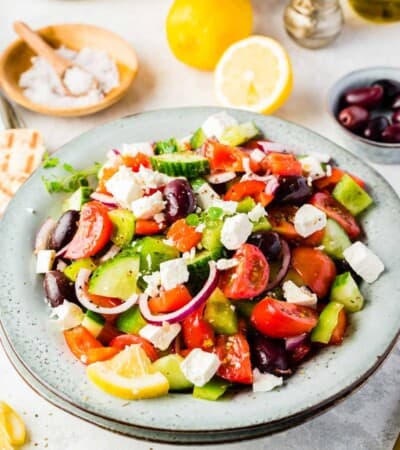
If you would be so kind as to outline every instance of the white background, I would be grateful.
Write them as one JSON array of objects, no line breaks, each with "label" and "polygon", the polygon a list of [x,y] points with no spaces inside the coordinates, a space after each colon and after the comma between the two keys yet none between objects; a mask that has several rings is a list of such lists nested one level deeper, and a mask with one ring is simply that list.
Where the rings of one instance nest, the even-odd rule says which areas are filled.
[{"label": "white background", "polygon": [[[41,130],[50,150],[54,150],[84,131],[98,125],[138,111],[184,105],[215,105],[212,73],[198,71],[185,66],[174,59],[168,48],[165,36],[164,23],[170,0],[0,0],[0,50],[15,38],[12,26],[13,20],[24,20],[35,28],[55,23],[72,22],[91,23],[111,29],[127,39],[137,50],[140,67],[138,76],[125,98],[116,105],[105,111],[85,118],[56,119],[20,110],[28,126]],[[399,65],[398,43],[400,38],[400,25],[373,26],[355,17],[345,4],[346,25],[339,39],[330,47],[316,51],[302,49],[289,40],[283,28],[282,17],[285,0],[254,0],[256,32],[277,38],[287,49],[293,62],[295,82],[293,93],[286,105],[277,112],[278,116],[304,125],[340,143],[341,139],[325,110],[326,92],[335,80],[352,70],[373,65]],[[223,445],[228,449],[262,449],[267,448],[320,450],[363,449],[380,450],[391,449],[400,428],[400,396],[398,370],[400,363],[400,351],[397,347],[381,368],[359,391],[327,413],[299,427],[274,436],[245,443]],[[27,387],[14,370],[0,348],[0,398],[9,402],[21,412],[29,429],[30,441],[23,449],[47,449],[55,450],[158,449],[175,447],[142,442],[110,433],[73,417],[52,406]],[[400,193],[399,166],[375,166]]]}]

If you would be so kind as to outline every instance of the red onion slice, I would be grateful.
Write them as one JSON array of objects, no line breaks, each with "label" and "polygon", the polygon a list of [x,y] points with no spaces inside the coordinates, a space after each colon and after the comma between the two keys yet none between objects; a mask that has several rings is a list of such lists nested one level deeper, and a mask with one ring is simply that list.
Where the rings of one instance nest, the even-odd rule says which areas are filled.
[{"label": "red onion slice", "polygon": [[62,272],[67,266],[67,265],[63,260],[59,260],[57,261],[56,270],[57,270]]},{"label": "red onion slice", "polygon": [[139,300],[139,308],[141,313],[147,322],[158,326],[164,322],[173,323],[180,322],[197,309],[208,299],[217,286],[218,282],[218,273],[215,261],[210,261],[209,264],[210,270],[208,278],[201,290],[198,293],[192,300],[180,309],[171,313],[158,315],[153,315],[149,310],[147,298],[141,296]]},{"label": "red onion slice", "polygon": [[100,202],[107,206],[116,208],[118,206],[117,203],[117,202],[113,196],[96,192],[93,192],[90,196],[92,199]]},{"label": "red onion slice", "polygon": [[285,347],[287,351],[291,351],[295,350],[298,346],[304,343],[307,339],[307,333],[304,333],[299,335],[285,339]]},{"label": "red onion slice", "polygon": [[291,258],[291,254],[289,246],[285,240],[281,240],[282,250],[282,264],[280,269],[274,280],[267,285],[266,290],[270,290],[274,288],[280,283],[287,273],[289,266]]},{"label": "red onion slice", "polygon": [[67,251],[68,250],[69,242],[67,245],[63,247],[56,253],[56,257],[63,257]]},{"label": "red onion slice", "polygon": [[274,176],[270,176],[270,177],[266,183],[267,183],[265,190],[265,193],[269,195],[273,195],[278,187],[279,187],[279,183],[277,178]]},{"label": "red onion slice", "polygon": [[261,141],[257,141],[257,144],[260,149],[267,153],[268,152],[272,151],[279,152],[283,152],[288,151],[287,145],[275,142],[263,141],[259,140]]},{"label": "red onion slice", "polygon": [[236,173],[234,172],[224,171],[226,172],[215,172],[211,174],[206,177],[207,181],[211,183],[212,184],[221,184],[230,181],[236,177]]},{"label": "red onion slice", "polygon": [[48,248],[48,244],[50,236],[56,225],[56,222],[50,217],[48,217],[45,221],[40,227],[37,233],[35,241],[35,251],[36,253],[40,251],[41,250],[45,250]]},{"label": "red onion slice", "polygon": [[119,314],[127,310],[135,304],[136,304],[139,299],[143,295],[134,294],[128,299],[119,305],[112,307],[102,307],[95,304],[88,298],[87,294],[88,286],[88,282],[91,272],[90,270],[82,268],[79,272],[75,284],[75,289],[76,295],[79,301],[85,308],[94,312],[107,315],[110,314]]},{"label": "red onion slice", "polygon": [[116,245],[112,245],[110,248],[104,255],[99,258],[99,262],[102,263],[106,262],[107,260],[111,259],[119,253],[121,249],[117,246]]}]

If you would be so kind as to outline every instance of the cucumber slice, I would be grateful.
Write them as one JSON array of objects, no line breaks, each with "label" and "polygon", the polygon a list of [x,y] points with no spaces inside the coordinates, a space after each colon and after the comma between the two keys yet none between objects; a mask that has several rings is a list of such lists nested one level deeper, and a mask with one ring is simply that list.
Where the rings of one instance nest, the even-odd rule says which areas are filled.
[{"label": "cucumber slice", "polygon": [[324,248],[324,252],[328,255],[336,259],[344,259],[343,251],[351,245],[351,242],[347,234],[344,230],[335,220],[331,219],[327,219],[327,223],[324,232],[324,236],[322,242]]},{"label": "cucumber slice", "polygon": [[255,232],[268,231],[272,229],[272,227],[270,223],[266,217],[261,217],[259,221],[253,224],[253,227],[252,232],[255,233]]},{"label": "cucumber slice", "polygon": [[206,250],[197,254],[192,260],[188,261],[187,267],[190,275],[189,278],[189,285],[191,293],[194,294],[198,292],[202,287],[207,279],[209,274],[209,261],[214,259],[212,252]]},{"label": "cucumber slice", "polygon": [[132,334],[138,334],[139,332],[147,323],[141,314],[138,306],[136,305],[124,312],[117,318],[116,325],[117,329],[125,333]]},{"label": "cucumber slice", "polygon": [[364,301],[364,299],[360,291],[358,286],[349,272],[345,272],[337,276],[334,281],[333,285],[331,289],[330,298],[331,301],[340,303],[344,305],[346,311],[351,312],[356,312],[362,309]]},{"label": "cucumber slice", "polygon": [[219,220],[218,221],[214,221],[208,220],[205,228],[203,231],[201,243],[204,248],[209,251],[212,252],[215,257],[217,257],[221,254],[223,247],[221,240],[221,233],[223,225],[223,221]]},{"label": "cucumber slice", "polygon": [[193,397],[205,400],[215,401],[219,399],[226,391],[230,387],[230,383],[228,381],[218,378],[214,378],[201,387],[195,386],[193,392]]},{"label": "cucumber slice", "polygon": [[84,318],[81,324],[83,326],[96,338],[101,332],[103,328],[105,323],[105,318],[100,315],[92,311],[88,310],[87,310],[84,316]]},{"label": "cucumber slice", "polygon": [[79,272],[82,268],[88,269],[92,271],[94,271],[97,267],[96,265],[91,258],[83,258],[85,259],[80,259],[73,262],[65,268],[63,272],[66,276],[69,279],[74,282],[75,282]]},{"label": "cucumber slice", "polygon": [[131,242],[133,238],[134,234],[135,226],[135,218],[132,212],[128,210],[124,209],[115,209],[108,212],[108,215],[113,225],[113,232],[111,237],[111,241],[117,246],[122,248],[128,246]]},{"label": "cucumber slice", "polygon": [[207,322],[210,323],[217,334],[221,334],[230,335],[238,333],[238,319],[232,304],[225,296],[218,287],[207,300],[204,312],[204,317]]},{"label": "cucumber slice", "polygon": [[183,176],[189,178],[194,178],[210,173],[210,168],[208,159],[196,154],[192,152],[182,152],[180,153],[173,153],[163,154],[151,157],[151,161],[153,169],[171,176]]},{"label": "cucumber slice", "polygon": [[331,301],[323,310],[320,315],[318,322],[316,326],[313,330],[311,334],[311,341],[326,344],[328,344],[331,338],[333,332],[338,322],[338,317],[341,310],[343,309],[344,305],[340,303]]},{"label": "cucumber slice", "polygon": [[90,187],[86,186],[82,186],[63,202],[62,208],[63,212],[70,210],[75,210],[80,211],[84,203],[86,203],[90,200],[90,196],[93,191]]},{"label": "cucumber slice", "polygon": [[98,267],[93,274],[89,282],[89,293],[109,297],[113,297],[125,300],[138,291],[137,284],[137,279],[139,274],[140,260],[139,255],[128,252],[123,252]]},{"label": "cucumber slice", "polygon": [[372,204],[373,200],[366,191],[359,186],[348,174],[345,174],[337,184],[332,192],[332,196],[341,204],[353,215],[355,216],[364,210]]},{"label": "cucumber slice", "polygon": [[199,127],[193,135],[191,139],[190,144],[192,149],[197,149],[201,147],[204,143],[206,141],[207,137],[201,127],[200,129]]},{"label": "cucumber slice", "polygon": [[193,387],[193,384],[188,380],[187,380],[182,371],[180,365],[184,359],[183,357],[178,354],[171,354],[160,358],[153,363],[152,367],[157,371],[161,372],[168,380],[171,391],[181,391],[189,389]]},{"label": "cucumber slice", "polygon": [[237,146],[242,144],[259,135],[260,131],[253,122],[246,122],[235,126],[228,128],[223,134],[220,139],[221,143],[231,146]]},{"label": "cucumber slice", "polygon": [[172,259],[179,258],[179,251],[175,247],[165,244],[162,237],[147,236],[140,240],[135,248],[140,254],[140,270],[142,274],[148,274],[159,270],[161,263]]}]

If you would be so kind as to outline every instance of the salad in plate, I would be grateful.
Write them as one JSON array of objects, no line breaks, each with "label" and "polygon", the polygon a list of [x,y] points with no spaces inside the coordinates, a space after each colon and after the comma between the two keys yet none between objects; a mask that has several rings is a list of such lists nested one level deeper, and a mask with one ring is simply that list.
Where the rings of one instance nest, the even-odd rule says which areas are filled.
[{"label": "salad in plate", "polygon": [[[42,275],[46,300],[72,354],[85,365],[88,378],[107,393],[127,399],[142,399],[165,395],[169,392],[191,392],[197,399],[216,400],[232,388],[251,386],[254,392],[266,392],[282,385],[307,358],[316,357],[319,349],[325,346],[342,344],[350,316],[363,308],[364,299],[359,286],[360,280],[373,283],[384,270],[383,262],[363,243],[359,216],[368,208],[373,207],[373,200],[363,180],[332,163],[328,154],[293,153],[282,144],[268,141],[252,122],[239,123],[224,111],[209,117],[195,133],[185,138],[130,144],[110,151],[104,165],[79,172],[66,164],[67,179],[43,179],[49,192],[72,192],[64,202],[62,215],[56,220],[49,218],[40,227],[35,241],[36,272]],[[47,158],[43,167],[51,168],[59,164],[58,158]],[[97,177],[93,186],[89,179],[94,173]]]}]

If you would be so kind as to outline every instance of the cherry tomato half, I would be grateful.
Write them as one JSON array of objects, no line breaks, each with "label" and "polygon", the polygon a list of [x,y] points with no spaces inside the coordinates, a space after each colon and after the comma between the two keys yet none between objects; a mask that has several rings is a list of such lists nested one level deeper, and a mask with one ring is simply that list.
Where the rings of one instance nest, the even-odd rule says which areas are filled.
[{"label": "cherry tomato half", "polygon": [[86,354],[88,350],[98,348],[103,348],[103,345],[84,327],[80,325],[76,327],[69,330],[66,330],[63,332],[65,340],[69,348],[76,358],[82,361],[82,362],[86,362]]},{"label": "cherry tomato half", "polygon": [[209,159],[211,169],[214,170],[230,171],[243,172],[243,158],[246,156],[244,152],[238,148],[225,145],[213,140],[208,140],[205,144],[203,148],[203,155]]},{"label": "cherry tomato half", "polygon": [[205,305],[205,304],[185,318],[182,323],[182,335],[185,346],[190,349],[195,348],[201,348],[204,350],[209,350],[214,344],[215,340],[214,331],[212,327],[203,317]]}]

